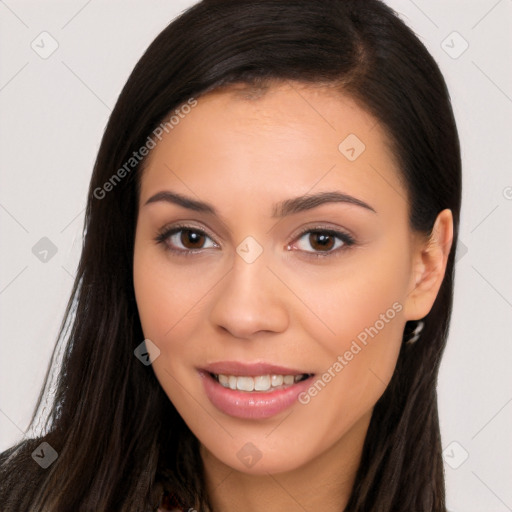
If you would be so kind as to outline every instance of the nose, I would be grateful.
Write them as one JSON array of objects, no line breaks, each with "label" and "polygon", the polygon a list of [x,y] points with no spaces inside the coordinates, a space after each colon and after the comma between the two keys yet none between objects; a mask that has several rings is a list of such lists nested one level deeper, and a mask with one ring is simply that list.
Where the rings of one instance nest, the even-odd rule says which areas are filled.
[{"label": "nose", "polygon": [[260,332],[270,332],[277,333],[285,331],[289,324],[289,315],[285,301],[286,295],[281,289],[283,285],[267,267],[265,259],[261,257],[249,264],[236,254],[233,266],[216,289],[216,294],[213,300],[214,304],[210,312],[210,320],[216,327],[226,331],[236,338],[249,339]]}]

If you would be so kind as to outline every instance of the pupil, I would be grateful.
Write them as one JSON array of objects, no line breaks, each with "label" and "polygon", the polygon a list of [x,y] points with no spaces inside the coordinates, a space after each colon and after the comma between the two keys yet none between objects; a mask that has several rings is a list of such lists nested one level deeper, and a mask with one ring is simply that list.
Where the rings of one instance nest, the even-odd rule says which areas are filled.
[{"label": "pupil", "polygon": [[[198,248],[194,246],[199,245],[200,248],[204,241],[204,235],[190,230],[182,230],[181,241],[185,247],[190,248]],[[188,246],[192,245],[192,247]]]},{"label": "pupil", "polygon": [[328,234],[316,233],[310,233],[310,241],[311,245],[314,249],[327,250],[332,248],[334,244],[334,240],[332,236]]}]

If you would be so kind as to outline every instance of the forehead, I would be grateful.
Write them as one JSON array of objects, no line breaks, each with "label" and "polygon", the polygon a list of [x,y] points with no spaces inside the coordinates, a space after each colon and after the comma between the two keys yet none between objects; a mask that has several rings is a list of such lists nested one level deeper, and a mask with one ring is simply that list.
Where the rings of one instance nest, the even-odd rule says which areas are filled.
[{"label": "forehead", "polygon": [[160,187],[170,186],[206,198],[231,190],[233,197],[248,193],[261,194],[260,200],[304,194],[313,189],[340,189],[345,192],[361,196],[363,200],[378,202],[404,200],[405,196],[395,159],[390,147],[388,136],[377,120],[359,106],[348,96],[333,88],[287,82],[262,89],[243,86],[236,86],[211,92],[197,99],[197,105],[181,116],[179,123],[166,133],[149,155],[141,181],[141,201]]}]

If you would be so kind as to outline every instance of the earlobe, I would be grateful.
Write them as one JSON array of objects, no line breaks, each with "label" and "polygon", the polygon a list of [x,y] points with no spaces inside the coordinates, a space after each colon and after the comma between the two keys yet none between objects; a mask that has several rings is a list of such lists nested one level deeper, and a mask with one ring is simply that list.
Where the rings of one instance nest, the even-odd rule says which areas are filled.
[{"label": "earlobe", "polygon": [[414,257],[414,271],[412,283],[413,287],[406,297],[405,306],[405,319],[410,320],[418,320],[424,318],[430,311],[438,293],[445,275],[447,261],[453,242],[453,218],[451,210],[445,209],[438,214],[429,239],[419,244]]}]

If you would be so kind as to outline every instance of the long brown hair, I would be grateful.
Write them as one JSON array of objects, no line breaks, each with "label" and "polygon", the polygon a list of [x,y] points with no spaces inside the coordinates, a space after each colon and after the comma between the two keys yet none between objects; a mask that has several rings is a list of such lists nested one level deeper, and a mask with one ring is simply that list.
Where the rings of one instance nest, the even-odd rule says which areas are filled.
[{"label": "long brown hair", "polygon": [[[235,82],[260,87],[272,80],[330,84],[349,95],[384,125],[391,139],[409,197],[411,229],[430,234],[438,212],[449,207],[454,218],[454,240],[441,289],[425,322],[420,342],[413,345],[403,344],[392,380],[375,407],[364,446],[363,455],[346,512],[445,512],[445,494],[436,391],[437,375],[448,332],[452,305],[455,249],[458,232],[461,196],[461,164],[458,135],[447,88],[438,66],[418,38],[387,5],[378,0],[202,0],[167,26],[149,47],[132,72],[109,119],[93,171],[85,219],[83,249],[74,285],[57,342],[65,347],[54,399],[42,434],[34,439],[25,439],[0,455],[0,498],[3,511],[37,510],[154,511],[164,490],[172,491],[182,503],[211,511],[205,489],[198,443],[160,386],[152,370],[134,357],[134,350],[144,339],[135,302],[132,275],[134,239],[141,163],[133,167],[104,194],[98,193],[173,109],[212,90]],[[59,456],[46,470],[40,467],[30,455],[44,440]],[[31,424],[36,423],[55,364],[49,370]],[[415,323],[406,323],[404,340]]]}]

